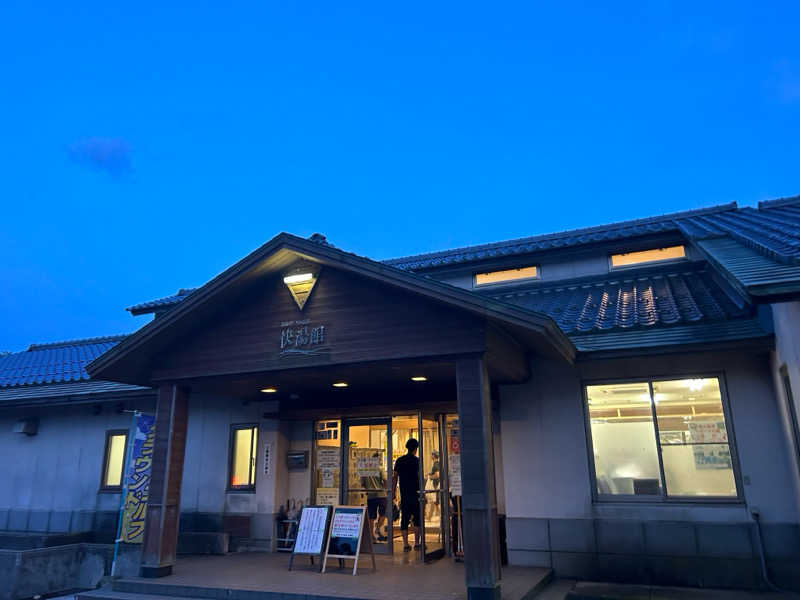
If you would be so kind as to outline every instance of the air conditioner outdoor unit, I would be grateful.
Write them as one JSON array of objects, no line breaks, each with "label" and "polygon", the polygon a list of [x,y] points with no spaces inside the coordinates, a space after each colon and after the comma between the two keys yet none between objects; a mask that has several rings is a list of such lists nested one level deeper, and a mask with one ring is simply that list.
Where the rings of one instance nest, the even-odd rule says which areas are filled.
[{"label": "air conditioner outdoor unit", "polygon": [[13,429],[13,433],[21,433],[30,436],[36,435],[38,431],[38,419],[36,418],[20,419],[14,424]]}]

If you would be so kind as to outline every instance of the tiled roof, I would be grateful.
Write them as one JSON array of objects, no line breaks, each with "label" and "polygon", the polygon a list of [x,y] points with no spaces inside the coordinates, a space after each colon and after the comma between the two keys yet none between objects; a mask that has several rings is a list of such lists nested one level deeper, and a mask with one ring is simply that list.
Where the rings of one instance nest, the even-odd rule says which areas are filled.
[{"label": "tiled roof", "polygon": [[27,385],[8,387],[0,387],[0,406],[41,404],[42,403],[55,404],[80,400],[92,400],[94,396],[101,394],[143,391],[152,391],[152,388],[147,388],[121,383],[97,380],[88,381],[73,381],[66,383],[56,383],[40,385]]},{"label": "tiled roof", "polygon": [[692,239],[729,236],[778,262],[800,264],[800,196],[761,203],[758,209],[748,207],[740,208],[734,203],[692,211],[688,211],[588,228],[512,240],[387,260],[384,263],[403,269],[418,270],[581,245],[598,242],[605,242],[665,232],[680,232]]},{"label": "tiled roof", "polygon": [[80,381],[89,379],[85,366],[124,338],[124,335],[119,335],[44,344],[31,345],[26,351],[15,353],[0,357],[0,388]]},{"label": "tiled roof", "polygon": [[749,316],[751,311],[741,298],[731,296],[714,281],[710,270],[703,267],[685,267],[681,269],[656,270],[647,275],[632,273],[603,278],[491,295],[496,299],[516,304],[551,317],[567,335],[572,335],[632,329],[657,329],[661,326],[669,326],[726,321]]},{"label": "tiled roof", "polygon": [[403,269],[416,270],[508,256],[575,246],[598,242],[604,242],[664,232],[679,231],[674,219],[702,215],[713,214],[736,209],[735,202],[703,209],[628,221],[512,240],[386,260],[384,263]]},{"label": "tiled roof", "polygon": [[198,288],[180,288],[176,294],[164,297],[154,300],[134,305],[125,309],[133,315],[145,314],[167,309],[179,303],[183,300]]}]

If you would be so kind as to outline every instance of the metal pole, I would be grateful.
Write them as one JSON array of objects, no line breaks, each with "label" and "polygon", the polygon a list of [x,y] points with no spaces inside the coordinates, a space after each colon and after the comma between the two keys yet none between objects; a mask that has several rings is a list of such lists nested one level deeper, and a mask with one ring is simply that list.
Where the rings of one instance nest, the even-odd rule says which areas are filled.
[{"label": "metal pole", "polygon": [[129,428],[127,448],[123,471],[123,480],[118,521],[117,531],[115,539],[111,570],[111,577],[116,576],[117,561],[119,544],[121,541],[122,525],[126,500],[128,484],[129,467],[137,428],[137,419],[142,413],[137,410],[124,412],[132,412],[132,417],[131,424]]}]

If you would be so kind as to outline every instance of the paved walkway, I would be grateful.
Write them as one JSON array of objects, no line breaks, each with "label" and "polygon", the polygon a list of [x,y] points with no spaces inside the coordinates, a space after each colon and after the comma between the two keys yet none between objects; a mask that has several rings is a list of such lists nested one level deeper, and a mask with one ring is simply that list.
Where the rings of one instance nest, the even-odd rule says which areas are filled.
[{"label": "paved walkway", "polygon": [[577,582],[566,595],[567,600],[800,600],[800,595],[792,593],[761,592],[753,591],[688,588],[679,588],[639,585],[631,585],[585,582]]},{"label": "paved walkway", "polygon": [[[179,557],[172,575],[157,579],[129,578],[115,582],[113,590],[158,595],[220,599],[235,597],[229,590],[240,590],[268,592],[265,597],[281,594],[300,596],[373,600],[463,600],[466,596],[463,565],[446,558],[425,565],[408,555],[396,557],[377,556],[377,571],[373,573],[369,557],[361,557],[357,576],[352,575],[352,561],[345,561],[349,568],[339,570],[335,560],[329,562],[326,573],[322,574],[304,557],[295,558],[293,571],[288,571],[289,556],[285,554],[255,553],[243,553],[220,556],[191,556]],[[534,588],[549,578],[550,569],[518,567],[508,567],[503,570],[502,591],[503,600],[520,600]]]}]

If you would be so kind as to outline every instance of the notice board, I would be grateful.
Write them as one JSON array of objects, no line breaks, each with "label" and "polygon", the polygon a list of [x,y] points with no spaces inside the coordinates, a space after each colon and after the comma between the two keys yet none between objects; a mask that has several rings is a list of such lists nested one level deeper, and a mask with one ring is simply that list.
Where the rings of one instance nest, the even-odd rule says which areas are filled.
[{"label": "notice board", "polygon": [[371,537],[365,526],[366,516],[366,509],[362,506],[335,506],[331,517],[325,556],[323,560],[322,573],[326,570],[327,558],[354,559],[353,576],[357,573],[358,560],[362,547],[362,541],[366,548],[372,555],[373,571],[376,567]]},{"label": "notice board", "polygon": [[292,569],[294,555],[303,554],[311,556],[313,565],[313,556],[323,554],[325,550],[325,543],[331,510],[331,506],[304,506],[301,512],[295,542],[290,560],[289,570]]}]

